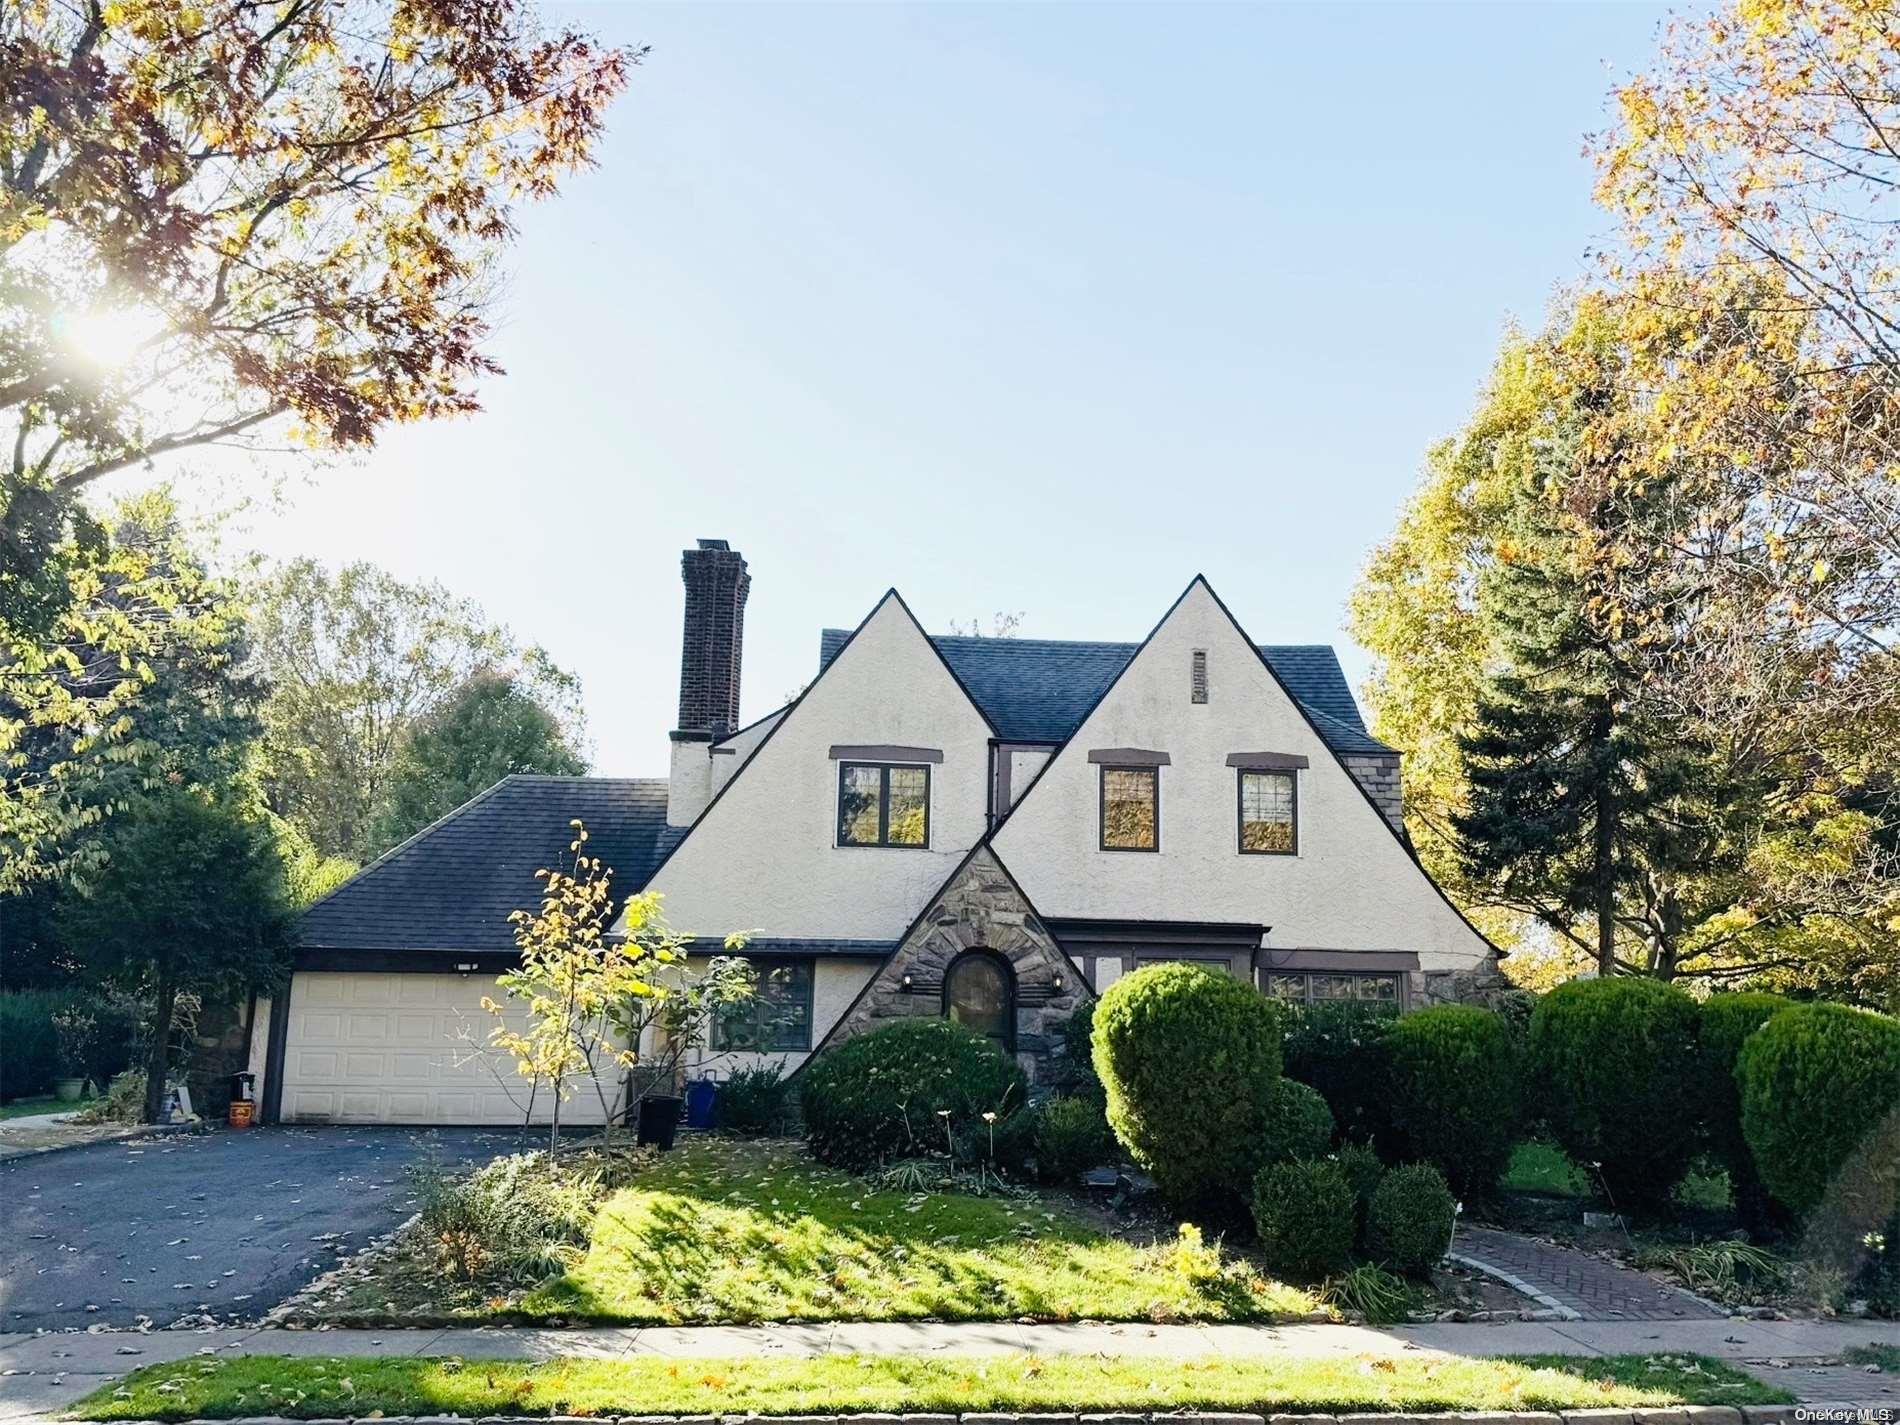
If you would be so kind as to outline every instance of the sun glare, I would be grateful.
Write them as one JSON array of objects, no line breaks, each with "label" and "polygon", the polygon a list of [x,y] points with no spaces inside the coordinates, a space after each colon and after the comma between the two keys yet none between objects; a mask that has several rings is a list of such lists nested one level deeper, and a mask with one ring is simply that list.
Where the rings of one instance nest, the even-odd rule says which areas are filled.
[{"label": "sun glare", "polygon": [[151,313],[138,309],[98,307],[84,311],[61,314],[53,320],[56,339],[73,355],[101,372],[115,370],[132,360],[141,345],[158,331],[159,323]]}]

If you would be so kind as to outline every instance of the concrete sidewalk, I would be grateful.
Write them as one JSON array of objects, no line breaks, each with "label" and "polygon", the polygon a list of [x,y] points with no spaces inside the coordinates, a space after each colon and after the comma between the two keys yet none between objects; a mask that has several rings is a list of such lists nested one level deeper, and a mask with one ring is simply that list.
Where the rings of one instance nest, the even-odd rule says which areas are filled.
[{"label": "concrete sidewalk", "polygon": [[1900,1401],[1900,1377],[1818,1364],[1853,1346],[1878,1343],[1900,1347],[1900,1322],[1567,1322],[1544,1323],[1437,1324],[1382,1328],[1326,1325],[1254,1326],[1216,1325],[949,1323],[841,1323],[657,1328],[347,1330],[311,1331],[253,1328],[204,1331],[69,1333],[0,1336],[0,1421],[17,1422],[60,1410],[112,1378],[146,1364],[200,1355],[253,1354],[449,1356],[536,1359],[564,1356],[734,1357],[825,1353],[984,1355],[1008,1353],[1141,1355],[1180,1358],[1275,1354],[1316,1355],[1428,1350],[1471,1356],[1541,1353],[1577,1356],[1685,1351],[1750,1364],[1757,1374],[1810,1400]]}]

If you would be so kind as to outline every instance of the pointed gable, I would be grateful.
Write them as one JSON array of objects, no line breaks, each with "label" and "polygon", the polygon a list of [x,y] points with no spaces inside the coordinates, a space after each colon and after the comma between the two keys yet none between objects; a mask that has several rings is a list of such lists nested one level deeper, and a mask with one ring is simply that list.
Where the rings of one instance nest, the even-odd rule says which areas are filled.
[{"label": "pointed gable", "polygon": [[[1204,580],[1197,578],[1107,688],[997,830],[993,842],[1045,916],[1144,921],[1258,923],[1269,927],[1268,948],[1417,952],[1425,968],[1467,968],[1489,959],[1491,948],[1448,903],[1338,759],[1312,713],[1295,699]],[[1238,759],[1267,753],[1298,769],[1298,854],[1244,856],[1238,851]],[[1161,757],[1159,851],[1137,855],[1099,849],[1100,765],[1138,752]],[[1205,654],[1207,700],[1193,698],[1195,654]]]},{"label": "pointed gable", "polygon": [[[990,726],[894,590],[882,599],[816,679],[775,724],[653,877],[651,888],[664,894],[667,922],[681,932],[710,936],[745,930],[771,937],[820,937],[889,941],[901,935],[923,901],[986,831]],[[838,781],[841,760],[915,762],[930,769],[928,845],[923,849],[837,845]]]}]

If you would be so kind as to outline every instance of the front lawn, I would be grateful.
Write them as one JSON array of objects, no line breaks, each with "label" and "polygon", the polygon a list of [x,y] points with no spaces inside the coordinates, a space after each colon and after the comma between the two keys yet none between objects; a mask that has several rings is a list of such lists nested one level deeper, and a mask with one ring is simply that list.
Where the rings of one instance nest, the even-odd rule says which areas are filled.
[{"label": "front lawn", "polygon": [[0,1121],[21,1117],[43,1115],[63,1110],[75,1111],[84,1106],[81,1102],[62,1103],[53,1096],[47,1095],[14,1100],[0,1105]]},{"label": "front lawn", "polygon": [[1311,1292],[1276,1281],[1252,1258],[1228,1250],[1218,1271],[1208,1274],[1197,1253],[1178,1253],[1170,1237],[1149,1244],[1112,1235],[1043,1197],[878,1191],[865,1179],[817,1165],[798,1144],[695,1138],[642,1171],[638,1182],[607,1197],[592,1224],[588,1248],[561,1274],[524,1293],[447,1283],[420,1239],[302,1316],[338,1322],[507,1319],[636,1324],[789,1320],[1038,1319],[1269,1321],[1324,1318],[1326,1309]]},{"label": "front lawn", "polygon": [[1213,1358],[1189,1361],[1142,1357],[1004,1355],[970,1358],[834,1355],[802,1359],[558,1359],[537,1363],[489,1360],[265,1356],[189,1360],[144,1368],[74,1405],[71,1417],[91,1420],[166,1420],[268,1416],[310,1418],[440,1415],[775,1414],[1016,1410],[1526,1410],[1788,1402],[1794,1397],[1712,1359],[1687,1356],[1540,1357],[1480,1359],[1398,1350],[1389,1356]]}]

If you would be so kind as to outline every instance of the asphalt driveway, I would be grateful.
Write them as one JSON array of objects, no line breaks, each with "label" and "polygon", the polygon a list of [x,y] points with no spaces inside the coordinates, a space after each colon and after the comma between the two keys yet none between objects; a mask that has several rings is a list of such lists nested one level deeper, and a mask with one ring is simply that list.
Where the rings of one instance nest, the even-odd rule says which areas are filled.
[{"label": "asphalt driveway", "polygon": [[0,1162],[0,1332],[138,1325],[141,1315],[158,1327],[207,1314],[220,1322],[252,1320],[337,1261],[403,1221],[414,1208],[407,1168],[435,1154],[447,1165],[477,1161],[515,1149],[515,1132],[331,1127],[270,1128],[125,1141]]}]

